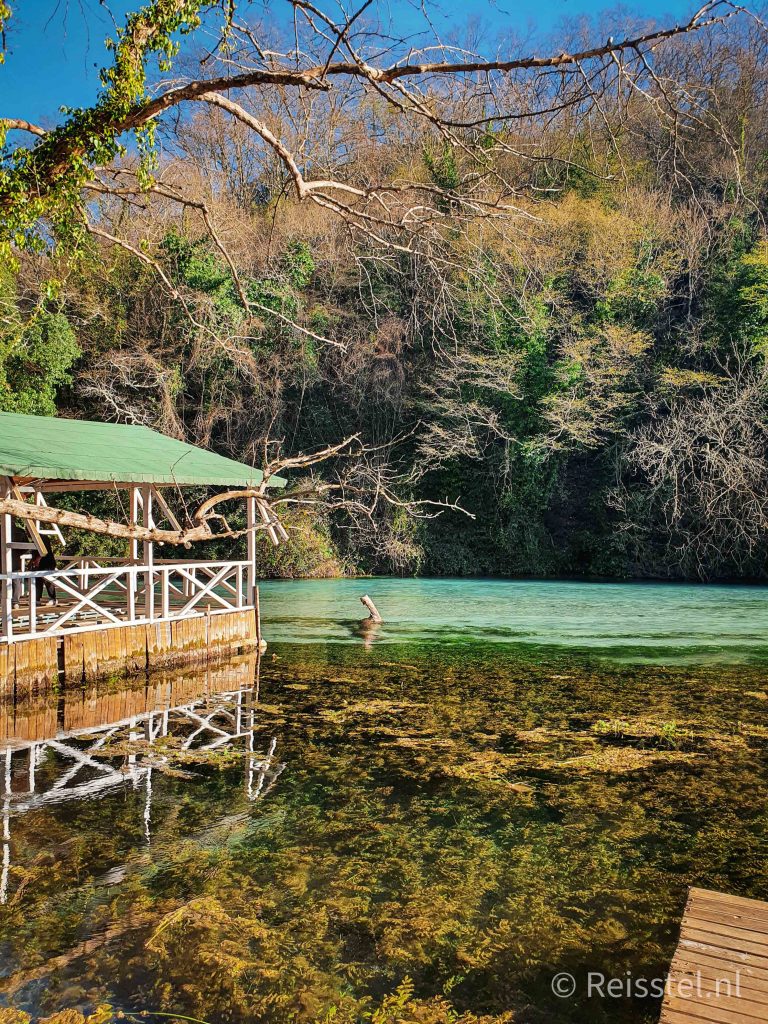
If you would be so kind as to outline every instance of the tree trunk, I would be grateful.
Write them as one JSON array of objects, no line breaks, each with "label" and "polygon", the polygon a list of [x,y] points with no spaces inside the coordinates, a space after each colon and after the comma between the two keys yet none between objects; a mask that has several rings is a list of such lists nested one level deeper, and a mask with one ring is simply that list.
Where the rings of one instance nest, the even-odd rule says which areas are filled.
[{"label": "tree trunk", "polygon": [[360,598],[361,602],[369,611],[371,621],[378,623],[382,623],[384,621],[372,600],[368,595],[365,595]]}]

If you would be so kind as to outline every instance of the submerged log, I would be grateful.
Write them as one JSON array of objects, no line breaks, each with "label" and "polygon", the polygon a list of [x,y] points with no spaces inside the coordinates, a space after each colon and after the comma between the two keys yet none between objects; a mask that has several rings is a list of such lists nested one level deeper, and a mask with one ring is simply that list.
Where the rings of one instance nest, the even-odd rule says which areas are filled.
[{"label": "submerged log", "polygon": [[382,623],[384,621],[372,600],[368,595],[365,595],[360,598],[361,602],[368,610],[370,614],[370,620],[375,623]]}]

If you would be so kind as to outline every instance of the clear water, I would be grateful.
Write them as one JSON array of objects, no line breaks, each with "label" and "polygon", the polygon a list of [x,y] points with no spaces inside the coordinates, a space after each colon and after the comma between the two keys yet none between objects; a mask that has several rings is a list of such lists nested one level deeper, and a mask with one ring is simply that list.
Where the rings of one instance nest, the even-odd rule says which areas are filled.
[{"label": "clear water", "polygon": [[[764,600],[760,589],[478,582],[367,580],[266,584],[261,592],[267,656],[126,680],[0,707],[0,1003],[36,1019],[67,1010],[56,1024],[82,1024],[78,1014],[96,1014],[93,1024],[119,1018],[163,1021],[158,1012],[224,1024],[647,1024],[658,1020],[660,1000],[631,994],[606,997],[586,993],[586,976],[662,978],[674,951],[686,891],[691,884],[768,900],[768,678],[759,626]],[[359,595],[369,592],[388,621],[379,631],[361,630]],[[578,989],[569,999],[553,995],[552,980],[560,972],[573,974]],[[2,1024],[24,1021],[0,1009]]]},{"label": "clear water", "polygon": [[[583,650],[612,659],[655,662],[739,662],[768,658],[768,588],[753,586],[722,586],[652,583],[596,583],[544,581],[409,579],[364,579],[279,581],[262,584],[265,630],[273,642],[359,643],[362,638],[369,644],[421,642],[457,643],[481,640],[520,646]],[[361,631],[361,618],[368,614],[358,601],[363,594],[371,595],[385,621],[381,628]]]}]

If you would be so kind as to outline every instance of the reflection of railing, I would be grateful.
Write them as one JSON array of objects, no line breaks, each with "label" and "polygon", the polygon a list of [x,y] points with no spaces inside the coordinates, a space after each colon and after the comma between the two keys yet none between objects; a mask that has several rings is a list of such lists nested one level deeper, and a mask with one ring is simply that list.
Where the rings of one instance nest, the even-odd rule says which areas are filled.
[{"label": "reflection of railing", "polygon": [[[98,797],[129,783],[136,789],[143,781],[145,794],[143,813],[145,838],[151,840],[152,774],[173,760],[173,750],[212,751],[242,740],[245,748],[245,796],[251,801],[265,798],[286,766],[274,758],[278,740],[273,738],[265,755],[255,752],[254,731],[258,709],[258,691],[251,685],[239,689],[205,696],[176,707],[159,707],[121,720],[68,731],[60,731],[47,739],[28,741],[15,740],[0,750],[0,783],[2,794],[2,866],[0,870],[0,903],[7,902],[11,859],[11,821],[22,814],[66,801]],[[120,755],[110,753],[109,744],[120,743]],[[40,768],[45,765],[41,783]],[[160,739],[167,743],[155,746]]]},{"label": "reflection of railing", "polygon": [[[98,564],[94,559],[81,559],[53,572],[21,572],[0,576],[0,582],[12,589],[15,609],[8,621],[3,621],[0,633],[4,638],[16,640],[75,632],[97,626],[126,625],[183,618],[222,611],[234,611],[253,606],[244,591],[249,563],[245,561],[199,561],[189,562],[157,561],[150,565],[137,565],[120,560],[111,565]],[[47,589],[38,580],[54,585],[58,606],[48,602]]]}]

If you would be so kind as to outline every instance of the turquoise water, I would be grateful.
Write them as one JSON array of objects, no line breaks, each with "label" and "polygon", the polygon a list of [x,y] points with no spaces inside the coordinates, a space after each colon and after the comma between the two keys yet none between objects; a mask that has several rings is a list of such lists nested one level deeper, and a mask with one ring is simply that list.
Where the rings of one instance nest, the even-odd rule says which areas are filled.
[{"label": "turquoise water", "polygon": [[[525,647],[582,650],[614,660],[656,663],[687,663],[763,661],[768,657],[768,587],[643,583],[369,578],[365,579],[273,581],[261,585],[264,631],[270,642],[385,644],[407,642],[456,643],[481,640]],[[368,614],[358,600],[367,592],[374,600],[386,623],[373,629],[361,628],[361,620]]]},{"label": "turquoise water", "polygon": [[[268,653],[0,702],[0,1024],[28,1024],[4,1007],[26,1012],[36,1024],[128,1024],[184,1018],[223,1024],[658,1024],[661,1000],[624,988],[618,996],[589,993],[587,978],[663,980],[674,952],[689,885],[768,900],[768,642],[768,588],[504,581],[363,579],[264,583],[261,604]],[[373,629],[363,626],[362,593],[371,594],[387,622]],[[564,972],[576,981],[570,998],[552,987]]]}]

